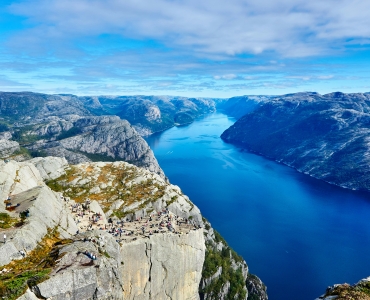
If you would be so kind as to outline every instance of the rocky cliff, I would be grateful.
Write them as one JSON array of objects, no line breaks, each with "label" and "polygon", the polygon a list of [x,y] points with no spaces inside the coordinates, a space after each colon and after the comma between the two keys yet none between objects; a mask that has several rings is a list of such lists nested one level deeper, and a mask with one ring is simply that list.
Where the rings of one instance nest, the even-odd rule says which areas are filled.
[{"label": "rocky cliff", "polygon": [[[219,299],[266,299],[264,286],[253,290],[257,279],[249,274],[244,260],[237,256],[202,217],[199,210],[178,187],[170,184],[159,175],[123,162],[108,162],[86,163],[70,166],[63,159],[48,157],[19,163],[12,161],[1,163],[0,187],[3,199],[7,199],[1,209],[0,235],[7,234],[7,243],[1,243],[0,294],[10,299],[112,299]],[[210,265],[203,262],[212,260],[214,254],[218,258]]]},{"label": "rocky cliff", "polygon": [[351,94],[335,93],[324,95],[313,93],[299,93],[272,98],[267,102],[259,105],[256,109],[242,117],[232,126],[223,133],[221,137],[224,141],[236,144],[249,150],[281,162],[295,168],[301,172],[340,186],[352,189],[370,190],[370,171],[369,167],[370,161],[369,135],[370,131],[370,94]]},{"label": "rocky cliff", "polygon": [[349,299],[358,300],[370,300],[370,277],[358,281],[360,282],[352,285],[346,283],[344,284],[336,284],[327,288],[326,293],[315,300],[345,300]]},{"label": "rocky cliff", "polygon": [[92,109],[93,103],[80,100],[76,95],[50,95],[25,92],[23,93],[0,93],[0,157],[24,160],[33,157],[52,155],[66,158],[70,164],[90,161],[113,160],[124,160],[145,168],[164,177],[163,172],[149,147],[128,122],[116,116],[91,116],[97,111]]},{"label": "rocky cliff", "polygon": [[65,157],[71,163],[77,163],[95,160],[116,160],[121,159],[147,169],[164,177],[164,173],[159,166],[157,161],[153,153],[143,138],[140,137],[132,126],[125,120],[121,120],[115,116],[96,116],[94,117],[83,117],[73,122],[73,126],[70,130],[71,136],[67,133],[61,133],[55,141],[40,141],[28,147],[34,151],[43,151],[50,155],[53,155]]}]

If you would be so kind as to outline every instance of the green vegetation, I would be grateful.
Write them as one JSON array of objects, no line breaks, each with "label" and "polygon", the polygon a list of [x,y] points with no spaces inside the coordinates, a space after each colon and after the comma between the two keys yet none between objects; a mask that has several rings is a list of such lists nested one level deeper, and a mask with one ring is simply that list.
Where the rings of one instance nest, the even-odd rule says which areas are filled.
[{"label": "green vegetation", "polygon": [[91,161],[96,162],[112,162],[116,161],[116,159],[112,157],[106,155],[100,154],[95,154],[79,151],[74,151],[74,152],[82,154],[89,158]]},{"label": "green vegetation", "polygon": [[18,218],[14,218],[10,217],[7,213],[0,213],[0,227],[1,229],[5,229],[10,228],[16,225],[19,221],[19,219]]},{"label": "green vegetation", "polygon": [[81,134],[82,132],[81,128],[73,127],[72,128],[68,130],[63,132],[57,136],[57,140],[61,140],[64,139]]},{"label": "green vegetation", "polygon": [[12,300],[17,298],[23,294],[28,287],[34,286],[47,279],[52,267],[55,265],[55,261],[61,257],[58,246],[73,242],[70,240],[61,240],[55,230],[49,232],[42,240],[35,249],[22,259],[13,261],[2,268],[10,271],[0,275],[0,297],[3,299]]},{"label": "green vegetation", "polygon": [[217,299],[221,292],[224,285],[228,282],[230,282],[230,288],[228,293],[224,299],[245,299],[246,295],[246,289],[245,280],[243,276],[241,268],[235,270],[232,266],[232,261],[239,262],[243,261],[242,257],[236,254],[227,244],[220,234],[215,231],[215,243],[223,242],[224,246],[220,252],[214,243],[210,242],[206,242],[206,251],[202,274],[202,278],[208,278],[215,274],[221,266],[222,270],[220,276],[211,281],[209,285],[200,291],[203,294],[208,294],[207,299]]},{"label": "green vegetation", "polygon": [[99,247],[99,253],[103,255],[108,258],[112,258],[111,257],[108,253],[107,251],[102,251]]},{"label": "green vegetation", "polygon": [[31,150],[30,153],[31,156],[34,157],[47,157],[48,155],[46,151],[42,150]]},{"label": "green vegetation", "polygon": [[5,124],[0,122],[0,132],[4,132],[9,130],[9,127]]},{"label": "green vegetation", "polygon": [[31,159],[31,154],[29,150],[27,148],[21,147],[20,148],[20,149],[14,152],[12,155],[13,156],[24,155],[22,156],[30,157]]},{"label": "green vegetation", "polygon": [[32,143],[43,138],[43,137],[37,135],[31,134],[30,135],[30,131],[32,131],[33,127],[32,125],[26,125],[26,126],[19,128],[15,129],[13,134],[12,139],[16,141],[21,145]]},{"label": "green vegetation", "polygon": [[360,283],[355,285],[343,284],[339,285],[334,288],[327,291],[325,295],[326,296],[337,296],[336,300],[370,300],[370,282],[362,282]]},{"label": "green vegetation", "polygon": [[[138,209],[143,208],[150,202],[152,202],[163,196],[165,187],[155,183],[151,179],[145,180],[136,184],[130,184],[138,175],[137,171],[135,167],[117,167],[112,164],[108,164],[100,169],[98,178],[90,181],[82,185],[69,185],[76,178],[86,178],[91,175],[94,169],[91,165],[84,169],[77,169],[73,167],[65,172],[66,174],[54,180],[48,181],[47,184],[52,190],[59,192],[64,192],[64,196],[69,197],[77,202],[85,202],[87,198],[98,201],[104,211],[108,210],[114,201],[118,199],[124,200],[126,207],[138,201],[143,202]],[[90,194],[90,190],[94,187],[99,186],[100,184],[109,182],[112,181],[112,187],[103,188],[99,193]],[[112,213],[117,217],[121,218],[130,213],[120,210],[116,210]]]},{"label": "green vegetation", "polygon": [[0,282],[0,294],[2,297],[2,299],[7,299],[11,300],[16,299],[24,293],[29,286],[34,286],[48,278],[47,276],[51,270],[48,269],[38,271],[27,271],[9,279],[7,279],[5,275],[0,277],[4,277],[5,282]]}]

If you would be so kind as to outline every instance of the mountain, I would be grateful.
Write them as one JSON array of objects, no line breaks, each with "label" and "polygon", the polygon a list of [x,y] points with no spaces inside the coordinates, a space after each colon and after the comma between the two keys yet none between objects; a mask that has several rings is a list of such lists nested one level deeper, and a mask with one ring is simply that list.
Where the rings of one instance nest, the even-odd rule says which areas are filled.
[{"label": "mountain", "polygon": [[[174,97],[145,97],[141,100],[131,97],[92,97],[79,97],[72,95],[49,95],[24,92],[20,93],[0,93],[0,169],[0,196],[7,201],[0,202],[0,235],[7,234],[7,242],[0,244],[0,296],[11,299],[139,299],[267,299],[266,288],[257,276],[250,274],[246,262],[232,250],[179,187],[171,185],[160,168],[151,150],[136,130],[140,130],[142,135],[165,129],[175,125],[189,123],[202,114],[212,112],[220,101]],[[136,124],[134,128],[126,118]]]},{"label": "mountain", "polygon": [[[73,95],[52,95],[23,92],[21,93],[0,93],[0,122],[3,126],[0,130],[0,149],[1,157],[22,160],[28,159],[32,156],[41,156],[52,155],[66,158],[71,163],[76,163],[106,160],[124,160],[145,168],[164,177],[164,174],[147,143],[138,134],[128,121],[122,120],[116,116],[94,116],[91,102],[87,109],[83,101]],[[14,144],[16,141],[19,145]]]},{"label": "mountain", "polygon": [[230,116],[238,119],[248,113],[254,110],[260,105],[270,100],[273,96],[238,96],[230,98],[225,101],[219,101],[217,104],[217,108],[225,113]]},{"label": "mountain", "polygon": [[193,122],[196,117],[216,111],[216,104],[223,101],[220,99],[193,98],[166,96],[139,96],[114,96],[80,97],[80,99],[90,111],[99,113],[116,115],[123,119],[128,120],[135,128],[139,134],[143,136],[168,129],[176,125],[181,125]]},{"label": "mountain", "polygon": [[266,288],[257,276],[250,274],[244,260],[234,252],[201,214],[199,210],[181,190],[156,174],[122,161],[87,163],[68,165],[65,159],[54,157],[45,157],[22,162],[0,162],[0,194],[3,199],[11,198],[6,203],[0,202],[0,235],[7,234],[7,242],[0,244],[0,296],[10,299],[138,299],[267,299]]},{"label": "mountain", "polygon": [[77,163],[93,161],[109,161],[121,159],[148,169],[164,176],[152,152],[146,143],[139,135],[143,136],[167,129],[176,125],[191,123],[196,118],[202,115],[216,110],[216,105],[224,101],[220,99],[212,99],[159,96],[91,96],[81,97],[67,94],[51,95],[27,92],[11,93],[0,92],[0,147],[1,157],[19,160],[25,160],[33,157],[50,155],[64,157],[71,163]]},{"label": "mountain", "polygon": [[283,163],[312,176],[343,187],[359,190],[370,190],[370,139],[370,93],[362,93],[346,94],[338,92],[324,95],[313,93],[302,93],[292,94],[270,98],[267,102],[263,102],[256,106],[254,110],[241,117],[236,123],[225,131],[221,136],[224,141],[238,145],[251,151]]}]

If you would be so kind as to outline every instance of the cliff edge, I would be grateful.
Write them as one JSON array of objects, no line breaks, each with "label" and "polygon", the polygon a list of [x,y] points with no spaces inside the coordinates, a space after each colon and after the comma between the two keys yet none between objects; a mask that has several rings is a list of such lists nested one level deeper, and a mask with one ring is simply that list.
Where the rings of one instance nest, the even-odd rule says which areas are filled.
[{"label": "cliff edge", "polygon": [[[256,277],[251,276],[243,259],[237,256],[217,234],[202,216],[199,210],[178,187],[170,184],[159,175],[125,162],[88,162],[76,165],[68,165],[65,159],[50,157],[23,162],[8,161],[0,163],[1,173],[0,189],[3,200],[0,218],[0,235],[7,234],[6,242],[0,243],[0,251],[3,255],[0,264],[0,295],[9,299],[219,299],[267,299],[264,286],[256,284]],[[219,257],[212,265],[204,263],[215,256]]]}]

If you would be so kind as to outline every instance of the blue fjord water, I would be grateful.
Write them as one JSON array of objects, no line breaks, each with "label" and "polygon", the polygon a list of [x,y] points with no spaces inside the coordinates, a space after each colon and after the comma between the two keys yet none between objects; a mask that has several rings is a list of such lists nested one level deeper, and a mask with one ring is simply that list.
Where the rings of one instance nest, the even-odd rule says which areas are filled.
[{"label": "blue fjord water", "polygon": [[222,113],[215,113],[186,126],[176,127],[147,138],[148,143],[153,150],[161,166],[172,183],[180,186],[182,190],[201,210],[203,214],[224,237],[233,249],[243,256],[247,262],[251,272],[257,274],[268,287],[269,299],[274,300],[292,299],[313,300],[324,292],[328,285],[345,282],[353,283],[370,275],[370,262],[368,258],[370,247],[370,197],[368,193],[355,192],[336,187],[297,172],[293,169],[242,150],[232,145],[224,143],[220,138],[221,133],[235,122]]}]

